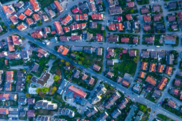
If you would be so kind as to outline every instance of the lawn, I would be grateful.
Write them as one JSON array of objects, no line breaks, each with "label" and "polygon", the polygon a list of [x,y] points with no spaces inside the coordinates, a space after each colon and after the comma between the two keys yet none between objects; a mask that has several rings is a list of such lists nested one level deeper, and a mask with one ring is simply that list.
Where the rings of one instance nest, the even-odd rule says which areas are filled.
[{"label": "lawn", "polygon": [[162,114],[157,114],[157,117],[166,121],[175,121],[170,118]]},{"label": "lawn", "polygon": [[154,45],[163,46],[163,41],[161,42],[160,43],[161,35],[155,35]]}]

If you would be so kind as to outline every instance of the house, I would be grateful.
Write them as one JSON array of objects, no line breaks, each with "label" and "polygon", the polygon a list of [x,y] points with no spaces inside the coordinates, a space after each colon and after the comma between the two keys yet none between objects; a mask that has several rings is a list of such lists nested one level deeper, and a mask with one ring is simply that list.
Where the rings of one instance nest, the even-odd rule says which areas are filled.
[{"label": "house", "polygon": [[25,30],[27,27],[23,22],[15,27],[17,28],[17,29],[21,31]]},{"label": "house", "polygon": [[36,72],[38,71],[39,65],[40,64],[34,63],[33,64],[31,70],[31,71]]},{"label": "house", "polygon": [[114,75],[115,74],[109,71],[106,75],[107,77],[112,78]]},{"label": "house", "polygon": [[79,70],[75,70],[73,77],[78,79],[80,74],[80,71]]},{"label": "house", "polygon": [[127,5],[130,9],[131,8],[135,6],[135,3],[133,2],[128,2]]},{"label": "house", "polygon": [[12,91],[12,84],[14,81],[13,77],[14,79],[14,71],[6,71],[6,80],[4,88],[5,88],[5,91]]},{"label": "house", "polygon": [[117,91],[113,93],[109,98],[107,102],[106,101],[104,105],[106,109],[108,109],[116,102],[114,101],[118,100],[121,96]]},{"label": "house", "polygon": [[125,16],[128,21],[133,19],[131,14],[126,14]]},{"label": "house", "polygon": [[33,14],[33,18],[36,23],[38,21],[41,20],[41,16],[40,18],[39,14],[35,14],[37,13]]},{"label": "house", "polygon": [[144,24],[143,28],[146,32],[147,31],[151,30],[151,25],[149,24]]},{"label": "house", "polygon": [[17,100],[17,94],[0,94],[0,100],[3,101],[12,101],[10,100],[15,101]]},{"label": "house", "polygon": [[110,42],[118,42],[119,38],[119,36],[117,35],[113,35],[109,34],[107,37],[107,41]]},{"label": "house", "polygon": [[170,15],[168,16],[167,17],[168,21],[171,22],[176,21],[176,16],[174,15]]},{"label": "house", "polygon": [[122,22],[123,20],[122,16],[116,16],[115,18],[117,22]]},{"label": "house", "polygon": [[174,55],[172,54],[167,54],[166,59],[168,65],[172,65],[174,60]]},{"label": "house", "polygon": [[87,2],[83,2],[82,4],[79,4],[79,9],[81,9],[81,11],[89,10],[89,8]]},{"label": "house", "polygon": [[[53,83],[51,79],[52,79],[51,76],[51,75],[48,71],[44,71],[40,78],[39,77],[36,83],[43,87],[46,87],[44,86],[49,87],[53,84]],[[48,82],[49,82],[49,83],[48,84]]]},{"label": "house", "polygon": [[114,65],[114,60],[107,60],[107,65]]},{"label": "house", "polygon": [[152,10],[152,12],[160,12],[161,10],[161,6],[159,5],[153,5]]},{"label": "house", "polygon": [[103,50],[103,48],[99,47],[97,49],[97,55],[102,56]]},{"label": "house", "polygon": [[107,118],[109,116],[107,112],[104,112],[99,115],[101,116],[97,118],[96,121],[105,121]]},{"label": "house", "polygon": [[178,96],[180,92],[180,90],[178,89],[172,88],[172,90],[171,88],[169,92],[173,95]]},{"label": "house", "polygon": [[144,22],[151,22],[151,16],[149,15],[144,15],[143,18]]},{"label": "house", "polygon": [[39,29],[31,33],[31,35],[34,39],[35,38],[39,39],[43,37],[43,34],[42,29]]},{"label": "house", "polygon": [[174,23],[170,25],[170,27],[173,31],[177,31],[178,29],[178,24],[176,23]]},{"label": "house", "polygon": [[156,59],[157,59],[157,51],[152,51],[150,52],[151,58]]},{"label": "house", "polygon": [[35,116],[35,111],[33,110],[28,110],[27,113],[27,117],[31,118],[29,117],[35,117],[36,115]]},{"label": "house", "polygon": [[121,113],[122,112],[118,109],[114,110],[114,111],[111,115],[115,120]]},{"label": "house", "polygon": [[124,80],[123,79],[122,84],[123,86],[128,87],[129,87],[130,83],[128,81]]},{"label": "house", "polygon": [[89,117],[93,116],[94,115],[98,112],[97,108],[94,106],[93,108],[87,111],[86,112],[86,116]]},{"label": "house", "polygon": [[6,6],[2,6],[2,8],[7,17],[11,16],[12,14],[16,12],[13,6],[11,5],[4,5]]},{"label": "house", "polygon": [[142,71],[139,73],[139,77],[141,78],[145,78],[146,73]]},{"label": "house", "polygon": [[88,75],[84,73],[82,73],[82,80],[86,80],[88,77]]},{"label": "house", "polygon": [[59,39],[61,41],[69,41],[69,37],[65,36],[60,36]]},{"label": "house", "polygon": [[113,31],[117,29],[116,28],[115,24],[109,24],[108,29]]},{"label": "house", "polygon": [[178,12],[177,15],[179,20],[182,20],[182,12]]},{"label": "house", "polygon": [[110,48],[108,50],[107,48],[107,53],[106,58],[114,57],[115,55],[114,49]]},{"label": "house", "polygon": [[177,2],[176,1],[174,2],[169,2],[168,5],[168,9],[171,10],[178,8],[177,7]]},{"label": "house", "polygon": [[38,48],[37,53],[38,51],[38,55],[36,56],[40,57],[44,57],[42,56],[47,57],[48,57],[49,53],[44,50],[40,48]]},{"label": "house", "polygon": [[13,53],[9,53],[7,58],[11,60],[12,59],[20,59],[20,54],[19,53],[17,54]]},{"label": "house", "polygon": [[104,16],[102,13],[92,13],[91,16],[92,19],[95,20],[103,20]]},{"label": "house", "polygon": [[60,21],[55,21],[54,23],[56,30],[57,34],[59,34],[63,35],[64,34],[63,29],[59,22]]},{"label": "house", "polygon": [[61,13],[61,11],[62,13],[64,9],[63,8],[61,5],[58,1],[54,1],[54,3],[57,9],[57,11]]},{"label": "house", "polygon": [[6,108],[0,108],[0,114],[3,115],[8,115],[9,114],[9,110]]},{"label": "house", "polygon": [[34,13],[33,12],[31,9],[27,8],[24,13],[25,15],[30,16]]},{"label": "house", "polygon": [[94,2],[92,3],[90,3],[90,11],[92,12],[96,11],[96,7]]},{"label": "house", "polygon": [[16,14],[10,17],[11,22],[15,25],[18,24],[18,16]]},{"label": "house", "polygon": [[63,55],[67,55],[68,51],[69,53],[69,49],[66,49],[68,48],[61,46],[63,45],[60,45],[57,51],[58,52],[62,54]]},{"label": "house", "polygon": [[139,84],[135,84],[132,89],[133,89],[134,92],[139,93],[141,92],[141,88]]},{"label": "house", "polygon": [[119,5],[119,4],[118,0],[107,0],[108,4],[109,2],[109,7],[113,7],[117,5]]},{"label": "house", "polygon": [[103,41],[104,39],[102,35],[100,34],[96,34],[96,40],[99,42]]},{"label": "house", "polygon": [[42,17],[44,22],[48,21],[49,19],[47,15],[43,15]]},{"label": "house", "polygon": [[69,14],[65,16],[64,19],[61,20],[61,24],[64,25],[66,25],[73,20],[71,14],[70,16]]},{"label": "house", "polygon": [[82,40],[82,36],[80,35],[71,35],[71,40],[74,41],[78,41]]},{"label": "house", "polygon": [[142,51],[142,58],[149,58],[149,51]]},{"label": "house", "polygon": [[176,37],[171,35],[166,35],[164,39],[165,44],[176,44]]},{"label": "house", "polygon": [[148,37],[144,37],[146,38],[144,39],[146,43],[153,43],[155,38],[155,37],[156,36],[152,35]]},{"label": "house", "polygon": [[164,65],[160,64],[158,66],[157,72],[162,73],[164,69]]},{"label": "house", "polygon": [[33,25],[34,23],[33,19],[31,18],[26,18],[26,22],[28,25],[29,26]]},{"label": "house", "polygon": [[169,106],[173,108],[176,108],[176,103],[172,100],[168,100],[168,104],[167,102],[168,106]]},{"label": "house", "polygon": [[56,16],[56,13],[52,10],[50,10],[52,9],[48,10],[50,17],[52,18]]},{"label": "house", "polygon": [[101,67],[95,64],[94,64],[92,69],[98,72],[99,70],[100,72]]},{"label": "house", "polygon": [[165,27],[163,23],[158,23],[155,25],[156,31],[162,31],[160,30],[165,31]]},{"label": "house", "polygon": [[122,14],[122,10],[120,6],[116,6],[114,7],[110,7],[109,10],[110,15],[115,15]]},{"label": "house", "polygon": [[13,5],[17,8],[20,9],[24,6],[24,2],[21,1],[15,4]]},{"label": "house", "polygon": [[15,51],[13,42],[12,37],[7,37],[8,50],[11,51],[9,52]]},{"label": "house", "polygon": [[141,66],[141,70],[147,70],[147,62],[142,62]]},{"label": "house", "polygon": [[157,98],[159,98],[161,96],[162,92],[159,90],[155,89],[152,95],[152,97]]},{"label": "house", "polygon": [[88,81],[88,83],[89,85],[93,85],[95,81],[95,79],[91,77],[90,78]]},{"label": "house", "polygon": [[129,43],[129,38],[127,37],[122,37],[121,40],[122,43]]},{"label": "house", "polygon": [[26,16],[22,13],[17,17],[21,20],[25,20],[26,18]]},{"label": "house", "polygon": [[156,71],[155,66],[156,64],[155,63],[151,63],[149,69],[149,71],[154,72]]},{"label": "house", "polygon": [[172,70],[173,68],[169,66],[167,66],[165,72],[166,74],[171,75],[172,74]]},{"label": "house", "polygon": [[127,98],[124,98],[121,102],[118,107],[119,107],[120,110],[123,110],[125,108],[129,101]]},{"label": "house", "polygon": [[143,7],[142,9],[141,7],[141,14],[145,14],[149,13],[149,9],[147,7]]},{"label": "house", "polygon": [[85,98],[87,95],[87,93],[77,88],[72,85],[68,87],[66,94],[68,94],[69,91],[75,94],[74,95],[74,96],[78,96],[82,98]]},{"label": "house", "polygon": [[123,25],[122,23],[115,23],[116,27],[118,30],[119,31],[123,31],[124,26]]},{"label": "house", "polygon": [[97,22],[89,22],[89,27],[93,29],[96,29],[97,27]]},{"label": "house", "polygon": [[44,30],[45,34],[50,34],[51,32],[51,31],[50,27],[44,27]]},{"label": "house", "polygon": [[64,33],[70,32],[70,28],[67,26],[65,27],[63,27],[63,30],[66,32]]},{"label": "house", "polygon": [[161,14],[155,14],[153,17],[153,18],[155,22],[161,20],[162,18]]},{"label": "house", "polygon": [[78,7],[76,7],[72,9],[73,14],[74,13],[78,13],[80,11]]},{"label": "house", "polygon": [[34,11],[37,12],[40,10],[39,4],[38,4],[37,0],[30,0],[30,3]]},{"label": "house", "polygon": [[180,86],[181,84],[181,80],[177,79],[175,79],[174,84],[176,86]]},{"label": "house", "polygon": [[21,105],[26,105],[27,103],[27,98],[25,97],[20,97],[18,100],[18,104]]},{"label": "house", "polygon": [[156,85],[156,80],[154,80],[152,76],[147,76],[146,80],[145,81],[154,86]]},{"label": "house", "polygon": [[58,114],[62,116],[67,116],[71,118],[73,118],[75,116],[75,112],[70,109],[66,108],[61,108],[58,110]]},{"label": "house", "polygon": [[161,81],[160,82],[157,87],[158,89],[163,90],[163,89],[166,84],[168,80],[166,77],[162,77]]},{"label": "house", "polygon": [[35,98],[28,98],[28,105],[31,105],[35,104]]},{"label": "house", "polygon": [[136,57],[137,53],[137,51],[135,50],[130,50],[129,52],[129,56],[132,57]]}]

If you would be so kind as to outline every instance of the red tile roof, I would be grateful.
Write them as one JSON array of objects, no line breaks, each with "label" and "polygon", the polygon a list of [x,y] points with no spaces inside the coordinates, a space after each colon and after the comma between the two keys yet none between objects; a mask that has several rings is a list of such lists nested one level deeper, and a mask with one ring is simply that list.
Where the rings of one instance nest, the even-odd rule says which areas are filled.
[{"label": "red tile roof", "polygon": [[27,18],[26,21],[29,26],[33,24],[34,24],[34,22],[32,18]]},{"label": "red tile roof", "polygon": [[77,88],[72,85],[70,86],[69,86],[68,90],[74,92],[75,94],[76,95],[81,97],[84,98],[86,97],[87,93],[86,93],[81,90]]},{"label": "red tile roof", "polygon": [[55,21],[54,23],[57,33],[62,35],[63,33],[64,35],[63,29],[59,22],[60,21]]},{"label": "red tile roof", "polygon": [[31,9],[27,8],[25,12],[23,13],[28,16],[29,16],[33,13]]},{"label": "red tile roof", "polygon": [[62,54],[63,55],[67,55],[68,51],[70,50],[68,49],[67,48],[62,46],[63,45],[60,45],[57,51],[58,52]]},{"label": "red tile roof", "polygon": [[33,14],[33,19],[36,21],[38,21],[42,18],[37,14]]},{"label": "red tile roof", "polygon": [[22,13],[21,13],[18,18],[21,20],[23,20],[27,17]]},{"label": "red tile roof", "polygon": [[67,15],[62,21],[61,19],[61,24],[64,25],[68,24],[72,19],[73,18],[69,15]]},{"label": "red tile roof", "polygon": [[94,13],[91,15],[92,19],[97,20],[102,20],[103,18],[103,14],[99,13]]},{"label": "red tile roof", "polygon": [[40,8],[38,2],[35,0],[30,0],[30,4],[32,5],[34,11],[37,11],[35,12],[39,11]]},{"label": "red tile roof", "polygon": [[58,11],[61,12],[63,11],[63,9],[59,2],[58,1],[54,1],[54,3]]}]

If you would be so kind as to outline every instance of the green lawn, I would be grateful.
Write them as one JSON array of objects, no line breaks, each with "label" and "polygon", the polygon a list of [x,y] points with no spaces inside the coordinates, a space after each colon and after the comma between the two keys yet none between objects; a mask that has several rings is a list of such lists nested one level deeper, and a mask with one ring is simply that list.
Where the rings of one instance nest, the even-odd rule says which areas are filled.
[{"label": "green lawn", "polygon": [[154,45],[163,46],[163,43],[159,43],[161,42],[159,41],[161,37],[161,35],[155,35]]},{"label": "green lawn", "polygon": [[157,117],[166,121],[175,121],[170,118],[162,114],[157,114]]}]

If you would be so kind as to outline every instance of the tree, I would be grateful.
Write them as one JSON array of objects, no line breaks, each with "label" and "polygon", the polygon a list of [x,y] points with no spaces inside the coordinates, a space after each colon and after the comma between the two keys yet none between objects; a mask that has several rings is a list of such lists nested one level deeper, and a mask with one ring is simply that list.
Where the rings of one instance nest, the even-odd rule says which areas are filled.
[{"label": "tree", "polygon": [[57,75],[56,75],[53,77],[54,81],[58,81],[59,80],[59,76]]},{"label": "tree", "polygon": [[38,93],[42,92],[42,89],[41,88],[37,88],[36,91]]},{"label": "tree", "polygon": [[62,58],[61,61],[63,64],[65,62]]},{"label": "tree", "polygon": [[53,94],[57,91],[57,87],[55,85],[52,89],[51,95],[52,94]]},{"label": "tree", "polygon": [[49,91],[49,88],[47,87],[43,87],[42,90],[43,93],[45,93]]},{"label": "tree", "polygon": [[69,66],[71,64],[68,62],[66,62],[66,66]]},{"label": "tree", "polygon": [[24,94],[27,96],[25,97],[30,97],[30,94],[28,93]]},{"label": "tree", "polygon": [[10,27],[12,29],[16,28],[15,27],[15,25],[11,24]]}]

